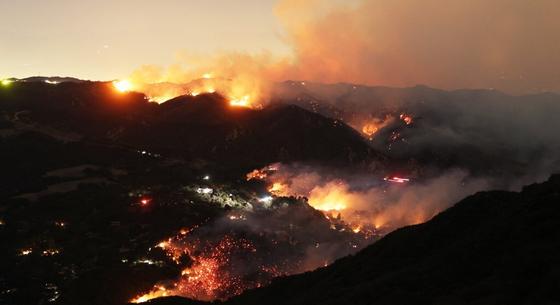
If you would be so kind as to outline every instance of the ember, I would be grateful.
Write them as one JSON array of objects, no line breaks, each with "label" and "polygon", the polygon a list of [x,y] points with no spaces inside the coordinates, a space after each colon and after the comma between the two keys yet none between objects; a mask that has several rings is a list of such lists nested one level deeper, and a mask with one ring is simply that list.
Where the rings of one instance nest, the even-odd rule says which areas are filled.
[{"label": "ember", "polygon": [[[182,231],[180,235],[159,243],[156,247],[163,249],[168,256],[178,265],[185,256],[191,259],[192,263],[181,271],[181,276],[170,286],[157,285],[149,292],[131,299],[131,303],[141,303],[157,297],[179,295],[198,300],[209,301],[217,299],[222,299],[236,295],[247,289],[254,288],[267,282],[255,281],[242,278],[242,273],[235,271],[241,267],[234,264],[233,259],[236,255],[246,257],[257,251],[251,242],[242,238],[235,238],[231,236],[226,236],[215,243],[209,240],[204,241],[193,237]],[[273,266],[263,266],[260,271],[270,274],[262,279],[269,279],[277,275],[277,268]],[[269,270],[268,273],[262,270]]]}]

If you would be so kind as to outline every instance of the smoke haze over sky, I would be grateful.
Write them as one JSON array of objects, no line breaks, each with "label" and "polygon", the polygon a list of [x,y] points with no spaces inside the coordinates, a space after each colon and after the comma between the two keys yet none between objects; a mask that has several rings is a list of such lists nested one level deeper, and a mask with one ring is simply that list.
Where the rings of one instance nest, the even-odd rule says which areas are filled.
[{"label": "smoke haze over sky", "polygon": [[330,82],[348,82],[374,85],[407,86],[422,84],[446,89],[469,88],[493,88],[516,94],[550,91],[560,91],[560,17],[560,2],[553,0],[453,0],[449,1],[435,0],[357,0],[347,1],[289,0],[185,1],[169,0],[156,2],[132,0],[83,2],[63,0],[39,1],[0,2],[0,72],[2,76],[67,75],[96,79],[112,79],[122,77],[144,64],[167,66],[181,60],[175,55],[184,52],[213,55],[217,51],[224,53],[234,51],[260,55],[264,52],[278,58],[281,65],[274,64],[275,80],[296,79]]}]

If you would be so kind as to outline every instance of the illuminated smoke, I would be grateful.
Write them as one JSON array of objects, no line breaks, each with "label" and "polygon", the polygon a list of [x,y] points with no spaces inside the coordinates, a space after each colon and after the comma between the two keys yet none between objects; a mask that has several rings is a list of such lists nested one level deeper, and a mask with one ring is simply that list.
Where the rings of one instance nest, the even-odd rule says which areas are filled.
[{"label": "illuminated smoke", "polygon": [[334,178],[327,169],[315,168],[308,166],[281,166],[279,170],[268,175],[264,179],[269,186],[269,191],[277,195],[307,197],[311,206],[332,216],[340,214],[342,219],[354,227],[369,226],[378,229],[382,229],[386,232],[402,226],[424,222],[466,196],[488,188],[490,184],[489,180],[472,178],[464,171],[458,170],[452,170],[434,177],[426,178],[417,181],[402,177],[381,177],[374,175],[359,175],[343,174]]},{"label": "illuminated smoke", "polygon": [[429,0],[425,1],[409,0],[358,0],[350,1],[284,0],[279,3],[276,11],[286,31],[286,39],[294,51],[294,65],[288,74],[290,79],[302,79],[332,83],[340,82],[395,86],[411,86],[422,84],[447,89],[470,88],[494,88],[513,93],[522,93],[560,90],[560,75],[555,67],[560,66],[560,45],[557,30],[560,26],[560,21],[552,12],[560,13],[560,2],[548,0],[525,1],[521,0],[463,0],[451,1]]},{"label": "illuminated smoke", "polygon": [[[560,90],[560,75],[556,68],[560,63],[560,45],[557,30],[560,26],[560,21],[553,12],[560,12],[560,5],[557,1],[545,0],[526,1],[522,0],[463,0],[442,2],[438,0],[417,1],[413,0],[351,0],[345,1],[279,0],[275,11],[283,28],[282,38],[292,51],[289,55],[279,57],[265,51],[258,54],[238,52],[225,52],[207,56],[194,55],[186,52],[181,53],[175,64],[165,68],[147,65],[139,68],[129,78],[139,89],[158,102],[181,94],[215,91],[238,103],[247,97],[241,104],[262,105],[269,101],[272,83],[292,79],[333,83],[342,82],[374,85],[411,86],[422,84],[446,89],[469,88],[493,88],[512,93],[524,93]],[[202,87],[197,84],[198,80],[207,80]]]}]

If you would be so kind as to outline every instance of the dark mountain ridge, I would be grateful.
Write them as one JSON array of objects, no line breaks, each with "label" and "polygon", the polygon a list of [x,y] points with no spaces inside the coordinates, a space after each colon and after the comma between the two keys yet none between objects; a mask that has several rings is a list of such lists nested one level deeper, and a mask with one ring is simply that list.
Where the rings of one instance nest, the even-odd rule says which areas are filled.
[{"label": "dark mountain ridge", "polygon": [[56,85],[39,82],[16,82],[9,89],[0,91],[1,110],[6,121],[22,123],[40,128],[46,127],[78,134],[84,139],[134,147],[173,157],[245,164],[249,167],[263,165],[269,162],[315,160],[347,164],[376,161],[380,158],[364,141],[358,133],[344,124],[304,110],[296,106],[276,105],[260,111],[230,106],[224,98],[217,94],[208,94],[195,97],[181,96],[159,105],[148,101],[144,95],[137,93],[119,94],[110,83],[87,82],[79,83],[64,82]]}]

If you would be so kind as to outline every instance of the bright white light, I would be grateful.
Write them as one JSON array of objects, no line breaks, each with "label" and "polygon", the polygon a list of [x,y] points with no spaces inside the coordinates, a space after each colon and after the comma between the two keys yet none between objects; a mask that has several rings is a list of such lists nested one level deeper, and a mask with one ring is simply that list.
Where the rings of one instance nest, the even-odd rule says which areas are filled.
[{"label": "bright white light", "polygon": [[116,90],[122,93],[124,93],[132,90],[132,83],[128,80],[121,80],[119,81],[114,81],[113,84]]},{"label": "bright white light", "polygon": [[266,197],[259,198],[258,201],[264,203],[270,203],[273,199],[273,197],[271,196],[264,196]]},{"label": "bright white light", "polygon": [[213,189],[209,188],[198,188],[197,191],[197,193],[202,194],[211,194],[213,193]]}]

